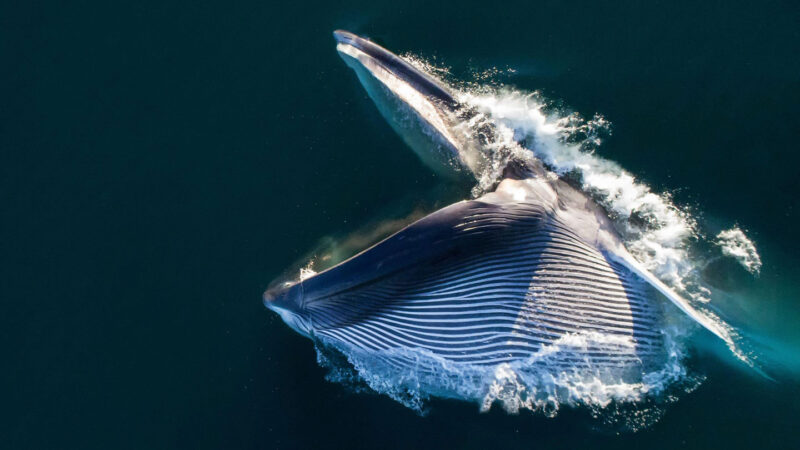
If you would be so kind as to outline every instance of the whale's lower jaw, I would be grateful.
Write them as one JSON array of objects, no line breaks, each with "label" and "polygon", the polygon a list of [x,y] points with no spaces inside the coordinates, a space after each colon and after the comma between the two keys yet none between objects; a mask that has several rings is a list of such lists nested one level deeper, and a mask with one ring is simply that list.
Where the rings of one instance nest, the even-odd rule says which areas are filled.
[{"label": "whale's lower jaw", "polygon": [[307,320],[304,315],[296,313],[295,310],[278,307],[269,303],[265,303],[265,306],[280,316],[284,323],[285,323],[296,332],[307,337],[311,337],[313,333],[313,327]]},{"label": "whale's lower jaw", "polygon": [[[354,258],[301,282],[306,301],[298,315],[310,326],[309,333],[329,343],[362,352],[374,352],[398,367],[420,362],[412,356],[427,355],[457,364],[484,365],[534,359],[548,348],[550,366],[576,367],[585,366],[615,368],[656,364],[665,358],[664,342],[660,330],[661,311],[652,291],[636,276],[608,255],[608,246],[587,239],[567,221],[557,205],[548,199],[548,183],[542,180],[506,181],[497,191],[476,200],[456,203],[419,221]],[[592,220],[593,214],[582,214],[579,220]],[[553,353],[554,345],[563,351]],[[594,223],[598,230],[605,225]]]}]

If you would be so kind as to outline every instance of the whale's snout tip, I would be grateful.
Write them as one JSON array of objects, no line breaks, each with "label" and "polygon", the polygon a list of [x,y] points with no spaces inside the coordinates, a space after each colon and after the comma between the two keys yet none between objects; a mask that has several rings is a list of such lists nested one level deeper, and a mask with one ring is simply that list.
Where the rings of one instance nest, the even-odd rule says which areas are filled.
[{"label": "whale's snout tip", "polygon": [[290,287],[290,283],[281,283],[270,287],[263,293],[262,298],[264,305],[268,307],[271,307],[275,305],[276,301],[285,296]]},{"label": "whale's snout tip", "polygon": [[276,281],[263,293],[262,298],[263,303],[267,308],[275,310],[281,308],[296,308],[299,304],[301,294],[298,289],[293,289],[297,283],[296,281]]},{"label": "whale's snout tip", "polygon": [[358,39],[358,36],[348,31],[340,29],[338,29],[333,32],[334,39],[339,43],[352,43]]}]

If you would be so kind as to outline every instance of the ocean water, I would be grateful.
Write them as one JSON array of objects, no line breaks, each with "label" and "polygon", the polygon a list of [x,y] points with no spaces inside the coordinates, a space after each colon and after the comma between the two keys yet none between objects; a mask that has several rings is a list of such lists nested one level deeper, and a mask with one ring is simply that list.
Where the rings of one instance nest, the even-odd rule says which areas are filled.
[{"label": "ocean water", "polygon": [[[227,4],[98,2],[7,4],[0,15],[0,181],[3,324],[6,357],[0,439],[7,448],[602,448],[797,448],[800,444],[800,295],[797,128],[800,119],[799,6],[791,2],[458,2],[372,2],[271,4],[262,1]],[[336,52],[331,32],[338,27],[361,33],[435,71],[519,138],[532,135],[552,144],[532,149],[555,169],[574,176],[619,218],[657,222],[626,237],[650,269],[679,287],[736,333],[735,348],[754,368],[699,332],[683,339],[681,384],[636,403],[598,407],[564,404],[555,415],[523,409],[516,414],[458,399],[424,399],[424,414],[319,364],[314,344],[291,330],[261,304],[261,294],[273,278],[324,250],[340,258],[399,223],[467,195],[430,172],[391,130]]]}]

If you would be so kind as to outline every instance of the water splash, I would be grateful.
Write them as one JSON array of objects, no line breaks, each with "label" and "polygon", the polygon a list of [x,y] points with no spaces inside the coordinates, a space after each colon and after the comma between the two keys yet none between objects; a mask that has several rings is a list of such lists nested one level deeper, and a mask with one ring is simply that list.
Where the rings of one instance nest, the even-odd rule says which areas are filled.
[{"label": "water splash", "polygon": [[[594,417],[609,425],[632,431],[651,424],[661,416],[664,405],[675,401],[679,396],[695,389],[702,380],[702,376],[688,373],[681,361],[685,355],[679,340],[668,339],[664,361],[660,364],[635,365],[613,368],[607,366],[599,367],[586,360],[586,350],[597,346],[627,344],[613,341],[621,338],[599,333],[568,334],[525,360],[486,366],[457,363],[420,349],[397,349],[369,352],[336,343],[317,340],[318,362],[329,370],[327,380],[345,385],[357,392],[379,392],[423,415],[428,414],[427,403],[433,397],[475,401],[483,413],[496,406],[513,415],[526,410],[554,418],[563,407],[586,407]],[[585,361],[567,369],[555,363],[568,356]],[[626,409],[630,404],[636,405],[636,409]],[[405,364],[392,364],[401,359]]]},{"label": "water splash", "polygon": [[312,277],[318,273],[313,269],[315,262],[313,259],[308,262],[308,264],[300,269],[298,280],[301,281]]},{"label": "water splash", "polygon": [[537,93],[528,93],[503,88],[490,94],[461,93],[461,100],[484,111],[502,127],[512,131],[500,134],[503,139],[521,143],[553,171],[578,183],[584,191],[606,208],[622,236],[629,250],[652,272],[675,289],[700,301],[708,299],[702,290],[692,291],[689,287],[694,269],[689,253],[691,241],[698,238],[696,223],[691,215],[676,206],[668,194],[658,194],[614,162],[602,158],[594,152],[602,142],[602,136],[609,134],[610,123],[599,115],[588,121],[574,113],[566,115],[558,111],[551,113],[546,112],[547,102]]},{"label": "water splash", "polygon": [[742,230],[737,226],[721,232],[717,235],[715,243],[721,250],[724,255],[734,258],[749,272],[755,275],[759,275],[762,264],[761,259],[756,249],[754,242],[748,238]]}]

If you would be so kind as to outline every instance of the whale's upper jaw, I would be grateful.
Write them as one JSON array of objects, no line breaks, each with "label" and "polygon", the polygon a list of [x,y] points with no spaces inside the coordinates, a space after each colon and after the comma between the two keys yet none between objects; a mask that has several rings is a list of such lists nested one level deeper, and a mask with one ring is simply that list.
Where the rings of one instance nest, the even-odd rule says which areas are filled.
[{"label": "whale's upper jaw", "polygon": [[445,87],[397,55],[371,41],[344,30],[336,30],[333,34],[338,44],[351,46],[365,53],[393,74],[411,85],[426,96],[437,100],[449,109],[454,110],[459,107],[458,102]]},{"label": "whale's upper jaw", "polygon": [[335,30],[333,33],[334,37],[338,43],[342,43],[352,45],[358,47],[360,46],[359,42],[366,40],[350,32],[343,30]]},{"label": "whale's upper jaw", "polygon": [[336,48],[343,60],[355,73],[362,86],[388,123],[425,164],[440,175],[466,185],[474,182],[474,175],[480,172],[485,159],[482,154],[471,141],[470,135],[456,126],[463,120],[460,115],[465,109],[454,97],[444,84],[415,67],[403,58],[366,39],[345,31],[339,30],[333,33],[337,43]]}]

